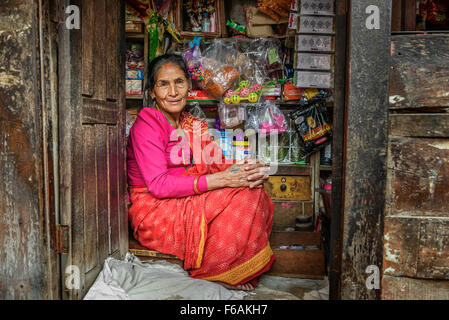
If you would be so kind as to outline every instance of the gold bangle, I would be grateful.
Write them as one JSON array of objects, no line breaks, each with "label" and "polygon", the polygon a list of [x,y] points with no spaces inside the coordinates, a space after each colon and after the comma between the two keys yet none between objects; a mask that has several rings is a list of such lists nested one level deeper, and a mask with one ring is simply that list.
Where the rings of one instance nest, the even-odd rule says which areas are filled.
[{"label": "gold bangle", "polygon": [[198,181],[200,177],[199,175],[195,177],[193,185],[195,193],[197,194],[201,194],[202,192],[199,191],[198,186]]}]

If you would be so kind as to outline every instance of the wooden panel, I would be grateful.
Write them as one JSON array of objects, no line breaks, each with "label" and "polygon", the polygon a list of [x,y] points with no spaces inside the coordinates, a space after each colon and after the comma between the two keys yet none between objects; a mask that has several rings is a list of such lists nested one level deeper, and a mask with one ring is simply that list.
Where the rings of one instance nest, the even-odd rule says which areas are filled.
[{"label": "wooden panel", "polygon": [[309,176],[270,176],[268,180],[265,184],[266,190],[267,192],[273,200],[297,200],[306,201],[311,200],[311,182]]},{"label": "wooden panel", "polygon": [[[402,24],[402,31],[415,31],[416,29],[416,0],[402,0],[403,11],[402,18],[403,23]],[[396,1],[398,0],[394,1],[392,2],[398,2]]]},{"label": "wooden panel", "polygon": [[99,100],[106,100],[107,96],[107,79],[106,56],[112,53],[107,51],[108,45],[106,42],[106,30],[110,27],[106,25],[106,16],[110,15],[106,13],[106,7],[105,0],[94,0],[95,28],[89,31],[94,34],[94,62],[93,66],[94,74],[95,89],[93,97]]},{"label": "wooden panel", "polygon": [[295,227],[296,223],[296,217],[300,215],[311,216],[313,215],[313,202],[289,201],[278,201],[274,200],[273,229],[284,229],[288,227]]},{"label": "wooden panel", "polygon": [[[108,210],[109,202],[108,186],[109,182],[108,165],[108,152],[107,147],[108,143],[107,132],[108,128],[104,125],[95,125],[95,152],[96,166],[97,188],[97,230],[98,234],[97,239],[97,244],[92,244],[98,246],[98,252],[99,264],[101,265],[108,255],[109,251],[109,214]],[[89,188],[85,191],[89,192]]]},{"label": "wooden panel", "polygon": [[49,299],[50,276],[47,271],[50,267],[49,253],[42,240],[47,237],[46,223],[51,223],[47,219],[44,209],[44,179],[42,175],[44,168],[42,133],[46,128],[42,126],[42,115],[40,91],[40,68],[36,55],[39,51],[36,45],[39,35],[36,2],[27,0],[18,0],[13,3],[2,1],[0,7],[0,159],[0,300],[10,299]]},{"label": "wooden panel", "polygon": [[119,50],[118,46],[117,35],[119,34],[118,17],[119,4],[117,0],[109,0],[106,4],[106,12],[110,12],[115,14],[105,14],[106,18],[106,53],[106,91],[106,98],[110,100],[116,100],[118,95],[118,83],[119,69],[118,67],[119,63],[118,56]]},{"label": "wooden panel", "polygon": [[312,174],[311,173],[311,167],[309,166],[296,165],[284,164],[278,164],[277,169],[277,171],[273,174],[280,175],[287,175],[300,176],[304,175],[304,176]]},{"label": "wooden panel", "polygon": [[95,28],[95,20],[94,9],[95,1],[84,1],[82,8],[82,22],[81,26],[82,34],[82,80],[82,94],[86,96],[93,96],[95,89],[95,84],[94,77],[95,79],[94,68],[94,39],[95,35],[93,31]]},{"label": "wooden panel", "polygon": [[449,138],[449,114],[430,114],[420,113],[418,114],[390,114],[389,123],[389,135],[392,136],[415,137],[432,137]]},{"label": "wooden panel", "polygon": [[110,227],[109,236],[110,245],[109,254],[113,253],[119,249],[119,210],[119,200],[118,196],[119,186],[118,155],[119,149],[117,137],[117,132],[118,128],[116,126],[112,127],[108,127],[108,173],[109,195],[109,223]]},{"label": "wooden panel", "polygon": [[427,139],[413,138],[391,137],[389,147],[387,191],[386,211],[388,215],[438,216],[445,217],[449,217],[449,201],[447,201],[449,192],[449,139]]},{"label": "wooden panel", "polygon": [[324,252],[320,250],[311,251],[303,250],[285,250],[273,249],[274,255],[276,256],[276,260],[270,270],[267,274],[276,276],[289,277],[320,279],[324,278],[325,271],[324,262]]},{"label": "wooden panel", "polygon": [[392,21],[391,30],[394,31],[401,31],[402,17],[402,1],[400,0],[394,0],[396,1],[392,1]]},{"label": "wooden panel", "polygon": [[304,247],[307,246],[316,246],[321,247],[321,234],[318,232],[303,232],[297,231],[295,232],[272,232],[270,239],[270,245],[273,247],[278,247],[282,245],[300,245]]},{"label": "wooden panel", "polygon": [[449,280],[449,219],[440,219],[437,218],[433,219],[426,219],[420,223],[420,248],[418,260],[417,277],[421,278],[442,279]]},{"label": "wooden panel", "polygon": [[390,109],[411,109],[424,108],[430,112],[443,110],[449,106],[449,53],[447,49],[449,46],[449,35],[422,35],[406,36],[392,36],[392,49],[390,99]]},{"label": "wooden panel", "polygon": [[114,125],[117,124],[118,110],[118,103],[114,102],[95,100],[84,98],[83,103],[82,120],[83,124],[93,124],[97,123],[106,124],[110,124]]},{"label": "wooden panel", "polygon": [[392,217],[388,217],[385,222],[384,265],[384,269],[383,273],[390,276],[397,276],[417,278],[436,279],[449,279],[449,219],[445,218]]},{"label": "wooden panel", "polygon": [[383,273],[392,276],[416,276],[417,260],[417,256],[419,249],[419,219],[413,218],[385,217],[384,234]]},{"label": "wooden panel", "polygon": [[[267,274],[288,277],[311,278],[323,278],[325,273],[325,269],[324,265],[325,261],[324,252],[318,248],[320,248],[320,233],[310,232],[272,232],[270,239],[270,244],[276,257],[276,259],[271,269]],[[317,250],[303,250],[281,249],[278,248],[283,245],[300,245],[304,247],[309,246],[316,246]]]},{"label": "wooden panel", "polygon": [[417,279],[402,277],[398,277],[384,276],[382,279],[382,299],[389,300],[449,300],[449,281],[441,281]]},{"label": "wooden panel", "polygon": [[98,253],[97,242],[98,238],[97,215],[97,183],[95,149],[96,144],[95,139],[96,134],[94,126],[85,126],[83,140],[84,145],[83,154],[83,173],[84,181],[83,185],[84,203],[84,242],[85,270],[86,273],[98,265]]}]

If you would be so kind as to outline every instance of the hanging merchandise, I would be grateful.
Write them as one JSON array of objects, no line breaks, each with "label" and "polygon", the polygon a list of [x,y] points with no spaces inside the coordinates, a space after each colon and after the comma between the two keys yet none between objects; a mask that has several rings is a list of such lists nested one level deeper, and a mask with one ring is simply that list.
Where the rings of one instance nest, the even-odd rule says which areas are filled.
[{"label": "hanging merchandise", "polygon": [[199,87],[207,91],[219,101],[225,93],[241,75],[238,69],[242,67],[239,63],[245,63],[244,59],[238,59],[239,53],[234,47],[232,43],[221,39],[215,39],[210,41],[201,52],[202,56],[201,62],[204,70],[204,79],[197,82]]},{"label": "hanging merchandise", "polygon": [[233,34],[236,35],[246,35],[246,27],[237,23],[232,20],[227,19],[229,20],[226,21],[226,26],[228,26]]},{"label": "hanging merchandise", "polygon": [[287,130],[287,123],[285,118],[283,114],[277,105],[272,101],[264,101],[264,102],[259,110],[259,135],[265,135],[273,133],[278,133],[283,132]]},{"label": "hanging merchandise", "polygon": [[[173,1],[171,0],[160,1],[148,0],[126,0],[126,9],[143,20],[145,24],[149,37],[150,46],[149,53],[149,61],[151,61],[159,54],[164,52],[164,33],[165,29],[177,42],[180,42],[180,34],[176,29],[172,21],[168,21],[169,12],[173,10]],[[155,4],[155,2],[159,3],[159,9]]]},{"label": "hanging merchandise", "polygon": [[255,84],[251,85],[248,81],[244,80],[240,82],[238,89],[234,90],[229,89],[225,94],[223,101],[227,104],[237,104],[243,101],[247,101],[251,103],[256,103],[259,99],[259,95],[261,91],[262,87],[260,84]]},{"label": "hanging merchandise", "polygon": [[221,103],[218,107],[218,112],[220,120],[221,129],[226,128],[232,128],[237,126],[243,122],[246,118],[245,106],[239,105],[228,105]]},{"label": "hanging merchandise", "polygon": [[200,106],[198,102],[193,102],[188,109],[188,113],[201,120],[206,121],[207,119],[207,118],[204,112]]},{"label": "hanging merchandise", "polygon": [[262,12],[266,14],[272,18],[277,21],[279,21],[281,17],[288,17],[291,5],[292,0],[258,0],[257,3],[257,8]]},{"label": "hanging merchandise", "polygon": [[182,56],[186,62],[187,68],[189,75],[192,80],[204,80],[204,71],[203,67],[201,63],[201,52],[199,47],[201,39],[201,37],[195,37],[189,44],[190,48],[182,52]]},{"label": "hanging merchandise", "polygon": [[325,113],[325,99],[319,96],[316,98],[311,100],[303,106],[300,107],[288,115],[294,122],[297,133],[300,137],[300,141],[302,145],[305,156],[307,156],[324,148],[327,144],[331,142],[332,132],[331,125],[324,119],[323,110]]}]

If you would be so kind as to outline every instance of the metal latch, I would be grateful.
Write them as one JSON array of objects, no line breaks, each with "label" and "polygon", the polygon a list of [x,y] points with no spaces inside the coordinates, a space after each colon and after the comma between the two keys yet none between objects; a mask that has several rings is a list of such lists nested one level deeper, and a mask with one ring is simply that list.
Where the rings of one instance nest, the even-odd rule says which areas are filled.
[{"label": "metal latch", "polygon": [[56,249],[57,253],[67,254],[68,252],[69,226],[63,225],[56,225]]}]

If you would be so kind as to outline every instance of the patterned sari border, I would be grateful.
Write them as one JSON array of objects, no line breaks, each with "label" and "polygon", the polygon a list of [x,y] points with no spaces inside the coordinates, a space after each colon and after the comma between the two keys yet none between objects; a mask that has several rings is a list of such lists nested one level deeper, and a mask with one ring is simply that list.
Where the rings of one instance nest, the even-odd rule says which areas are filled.
[{"label": "patterned sari border", "polygon": [[249,277],[254,274],[265,266],[270,260],[273,253],[269,243],[268,242],[267,246],[252,258],[244,263],[232,269],[218,275],[202,278],[200,279],[211,281],[218,281],[234,285]]}]

